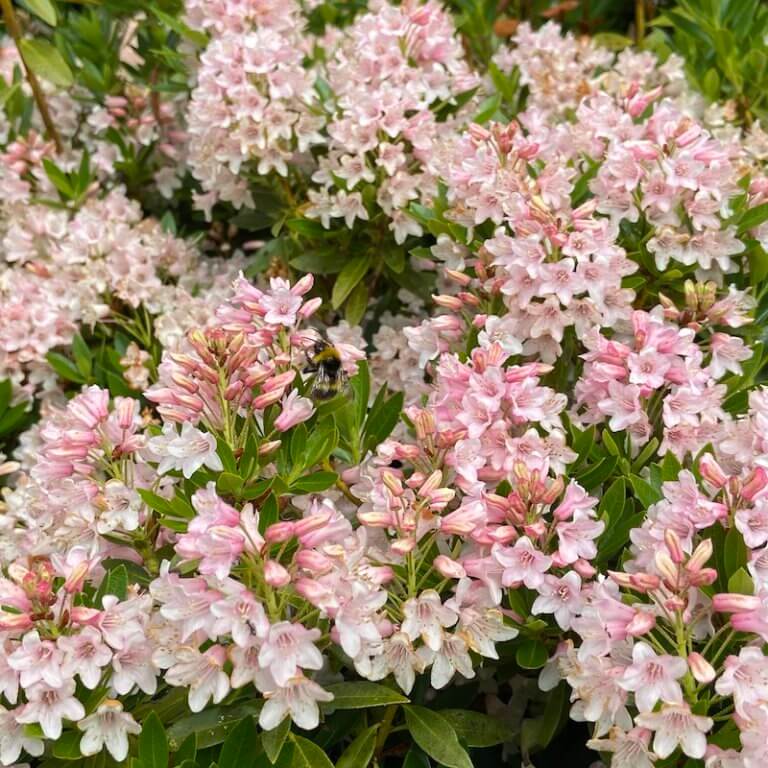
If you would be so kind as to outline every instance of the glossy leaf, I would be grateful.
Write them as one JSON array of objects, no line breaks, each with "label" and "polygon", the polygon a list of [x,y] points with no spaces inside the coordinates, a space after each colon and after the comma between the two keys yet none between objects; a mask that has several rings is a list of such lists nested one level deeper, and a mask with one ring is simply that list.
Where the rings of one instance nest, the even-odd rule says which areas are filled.
[{"label": "glossy leaf", "polygon": [[456,733],[448,721],[437,712],[418,706],[412,705],[404,708],[405,717],[408,729],[417,745],[439,763],[447,768],[473,768],[469,755],[460,744]]},{"label": "glossy leaf", "polygon": [[334,700],[327,705],[335,710],[352,709],[359,709],[396,704],[407,704],[410,700],[393,689],[379,684],[365,681],[345,682],[325,686],[327,690],[334,695]]}]

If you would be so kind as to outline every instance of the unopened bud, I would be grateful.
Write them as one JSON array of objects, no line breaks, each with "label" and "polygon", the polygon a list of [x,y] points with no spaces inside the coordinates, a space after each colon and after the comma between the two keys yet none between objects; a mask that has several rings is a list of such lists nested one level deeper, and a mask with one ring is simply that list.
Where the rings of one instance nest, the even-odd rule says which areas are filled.
[{"label": "unopened bud", "polygon": [[687,659],[689,667],[694,678],[697,682],[706,684],[712,682],[716,676],[716,672],[710,663],[698,652],[693,652],[688,655]]}]

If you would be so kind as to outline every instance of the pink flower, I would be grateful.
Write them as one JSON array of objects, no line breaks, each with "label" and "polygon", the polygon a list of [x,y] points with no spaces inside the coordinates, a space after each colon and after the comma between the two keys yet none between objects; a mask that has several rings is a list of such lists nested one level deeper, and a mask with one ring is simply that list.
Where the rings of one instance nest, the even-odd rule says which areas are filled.
[{"label": "pink flower", "polygon": [[300,675],[302,669],[319,670],[323,664],[323,656],[313,643],[321,637],[320,629],[307,629],[300,624],[282,621],[271,627],[259,653],[259,664],[270,672],[278,686],[286,686],[292,678]]},{"label": "pink flower", "polygon": [[191,422],[187,421],[182,424],[181,435],[177,434],[175,424],[169,422],[164,425],[162,435],[151,438],[148,442],[148,450],[160,459],[158,473],[162,475],[171,470],[180,470],[185,478],[189,478],[204,465],[214,471],[223,471],[223,465],[216,452],[216,441],[213,435],[202,431],[193,426]]},{"label": "pink flower", "polygon": [[640,712],[650,712],[659,700],[671,704],[683,704],[682,689],[677,681],[687,673],[687,665],[684,659],[668,655],[659,656],[646,642],[636,642],[632,651],[633,664],[626,668],[619,684],[627,691],[634,692],[636,704]]},{"label": "pink flower", "polygon": [[736,711],[744,717],[749,718],[749,707],[768,701],[768,667],[765,656],[759,647],[745,647],[740,649],[738,656],[730,655],[725,659],[723,672],[715,684],[715,691],[722,696],[733,696]]},{"label": "pink flower", "polygon": [[270,291],[261,297],[261,306],[265,310],[264,321],[272,325],[282,325],[290,328],[296,324],[297,314],[302,304],[300,296],[295,293],[288,282],[281,278],[270,278]]},{"label": "pink flower", "polygon": [[413,642],[421,638],[430,650],[436,651],[441,648],[444,637],[443,628],[454,626],[459,616],[451,609],[443,605],[439,594],[433,590],[426,590],[417,597],[408,599],[403,607],[403,614],[404,618],[401,629]]},{"label": "pink flower", "polygon": [[259,724],[266,732],[275,728],[284,720],[287,713],[298,727],[307,730],[311,730],[317,727],[319,722],[319,711],[318,702],[327,702],[333,700],[333,695],[326,691],[315,682],[303,676],[290,678],[285,686],[277,687],[264,692],[265,703],[259,717]]},{"label": "pink flower", "polygon": [[706,733],[714,726],[711,718],[692,714],[690,708],[686,703],[676,705],[664,705],[660,711],[643,713],[637,716],[635,722],[640,726],[655,731],[653,746],[654,752],[662,759],[669,757],[679,746],[688,757],[700,759],[704,756],[707,744]]},{"label": "pink flower", "polygon": [[62,720],[78,721],[85,716],[85,710],[82,704],[75,698],[75,682],[68,679],[61,687],[51,687],[42,682],[34,684],[26,690],[27,701],[16,718],[18,722],[24,724],[38,723],[47,739],[58,739],[62,734]]},{"label": "pink flower", "polygon": [[182,647],[176,654],[176,663],[166,672],[166,680],[170,685],[189,687],[188,701],[191,712],[201,712],[210,699],[215,704],[220,703],[230,690],[230,683],[227,674],[222,670],[227,659],[225,648],[219,645],[213,645],[203,653],[189,646]]},{"label": "pink flower", "polygon": [[40,681],[53,688],[60,688],[64,683],[61,666],[62,666],[63,654],[53,641],[40,639],[38,632],[34,630],[25,635],[20,646],[8,658],[8,666],[20,673],[20,682],[22,687],[26,688]]},{"label": "pink flower", "polygon": [[105,699],[93,713],[79,722],[78,727],[84,734],[80,741],[80,750],[83,755],[94,755],[98,753],[106,746],[108,752],[116,761],[120,762],[126,759],[129,747],[128,740],[128,734],[136,735],[141,732],[141,726],[136,722],[131,714],[123,711],[123,705],[118,701],[111,699]]},{"label": "pink flower", "polygon": [[314,405],[310,399],[300,396],[297,390],[293,389],[290,393],[283,401],[281,405],[281,412],[274,422],[274,427],[279,431],[283,432],[302,422],[308,420],[314,412]]},{"label": "pink flower", "polygon": [[103,641],[100,632],[92,627],[84,627],[78,634],[58,637],[57,646],[63,653],[62,671],[68,676],[78,675],[85,686],[92,691],[98,684],[102,674],[102,669],[109,664],[112,658],[112,651]]},{"label": "pink flower", "polygon": [[544,613],[553,613],[558,624],[562,629],[569,630],[572,618],[580,613],[584,603],[581,593],[581,578],[575,571],[571,571],[561,578],[550,575],[545,575],[544,580],[538,588],[539,595],[535,599],[531,611],[535,616]]},{"label": "pink flower", "polygon": [[530,589],[537,589],[544,582],[544,575],[549,569],[552,563],[552,558],[542,553],[535,548],[528,537],[524,536],[517,541],[513,547],[503,547],[499,545],[493,545],[493,557],[503,569],[502,584],[508,587],[522,583]]},{"label": "pink flower", "polygon": [[615,432],[627,429],[641,421],[644,415],[640,402],[640,388],[633,384],[626,385],[616,381],[611,381],[608,386],[609,397],[599,401],[598,406],[604,414],[610,416],[609,425],[610,429]]}]

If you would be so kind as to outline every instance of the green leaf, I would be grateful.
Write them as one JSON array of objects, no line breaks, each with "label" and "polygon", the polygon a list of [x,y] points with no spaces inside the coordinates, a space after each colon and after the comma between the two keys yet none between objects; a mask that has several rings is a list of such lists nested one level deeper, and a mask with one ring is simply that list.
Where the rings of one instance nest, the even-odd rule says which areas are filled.
[{"label": "green leaf", "polygon": [[10,403],[12,396],[12,385],[9,379],[0,381],[0,414],[2,414],[7,408]]},{"label": "green leaf", "polygon": [[338,474],[330,471],[319,471],[314,473],[300,478],[291,484],[290,489],[293,492],[308,493],[316,493],[326,490],[332,486],[338,478]]},{"label": "green leaf", "polygon": [[660,491],[655,488],[648,482],[642,478],[636,475],[630,475],[630,482],[637,498],[642,504],[643,508],[647,509],[652,505],[660,501],[663,497]]},{"label": "green leaf", "polygon": [[459,742],[456,733],[448,721],[437,712],[418,706],[411,705],[404,708],[405,717],[408,728],[416,744],[439,763],[447,768],[473,768],[470,758]]},{"label": "green leaf", "polygon": [[763,203],[746,211],[739,221],[738,226],[738,234],[742,234],[760,225],[768,219],[768,203]]},{"label": "green leaf", "polygon": [[164,728],[157,714],[153,710],[144,721],[141,733],[138,738],[138,756],[143,768],[167,768],[169,757],[168,739]]},{"label": "green leaf", "polygon": [[192,733],[188,736],[177,750],[174,751],[174,761],[182,766],[185,761],[193,761],[197,753],[197,734]]},{"label": "green leaf", "polygon": [[270,731],[263,731],[261,739],[262,745],[269,760],[274,765],[282,750],[291,728],[291,721],[290,717],[285,717],[281,723],[275,728]]},{"label": "green leaf", "polygon": [[290,219],[286,221],[286,227],[290,230],[298,233],[306,237],[313,238],[321,238],[327,235],[329,230],[325,229],[320,222],[314,220],[304,219]]},{"label": "green leaf", "polygon": [[[354,377],[350,380],[350,386],[355,393],[356,415],[356,422],[359,426],[363,423],[368,406],[368,402],[370,394],[370,372],[367,360],[361,360],[358,364],[358,370]],[[9,386],[10,393],[10,382],[8,382]]]},{"label": "green leaf", "polygon": [[96,605],[100,607],[102,604],[102,598],[106,595],[113,595],[122,600],[126,599],[128,584],[128,573],[125,565],[121,564],[109,571],[103,580],[98,589],[95,601]]},{"label": "green leaf", "polygon": [[585,490],[589,491],[595,488],[607,479],[613,472],[618,462],[617,456],[606,456],[582,474],[576,477],[577,482],[585,488]]},{"label": "green leaf", "polygon": [[217,491],[221,494],[238,497],[245,481],[239,475],[226,471],[221,473],[217,479],[216,484]]},{"label": "green leaf", "polygon": [[215,706],[181,718],[168,727],[168,740],[172,750],[182,743],[192,734],[197,734],[199,751],[222,743],[243,718],[250,715],[254,716],[258,714],[263,706],[263,699],[252,699],[240,704],[228,706]]},{"label": "green leaf", "polygon": [[315,274],[335,274],[340,272],[349,262],[348,254],[344,250],[336,248],[324,247],[306,251],[289,261],[290,265],[300,271]]},{"label": "green leaf", "polygon": [[632,40],[624,35],[611,32],[602,32],[596,34],[592,37],[592,41],[597,45],[608,49],[612,51],[620,51],[633,45]]},{"label": "green leaf", "polygon": [[380,724],[378,723],[361,732],[352,742],[342,754],[336,763],[336,768],[367,768],[374,753],[376,742],[376,735]]},{"label": "green leaf", "polygon": [[519,666],[525,669],[539,669],[545,665],[548,660],[549,656],[546,646],[540,641],[534,638],[528,638],[519,645],[516,651],[516,661]]},{"label": "green leaf", "polygon": [[481,125],[491,119],[498,110],[501,103],[501,95],[497,93],[486,98],[480,105],[478,111],[473,118],[473,122]]},{"label": "green leaf", "polygon": [[70,87],[74,81],[71,70],[59,51],[48,41],[40,38],[32,39],[25,38],[20,41],[20,50],[25,62],[36,75],[60,87]]},{"label": "green leaf", "polygon": [[364,282],[359,282],[350,295],[345,306],[345,319],[351,325],[355,325],[359,324],[368,308],[369,302],[369,296],[368,289]]},{"label": "green leaf", "polygon": [[371,451],[388,437],[400,419],[404,401],[403,392],[396,393],[388,399],[384,400],[385,390],[383,385],[370,411],[365,424],[365,430],[364,451]]},{"label": "green leaf", "polygon": [[742,534],[734,527],[729,529],[725,538],[723,554],[725,573],[725,577],[730,577],[735,574],[741,568],[747,564],[748,560],[748,556],[747,549]]},{"label": "green leaf", "polygon": [[87,379],[90,377],[92,369],[92,358],[91,351],[80,333],[76,333],[73,337],[72,342],[72,351],[78,371]]},{"label": "green leaf", "polygon": [[77,383],[85,383],[86,379],[82,375],[75,364],[68,358],[61,354],[56,352],[49,352],[46,356],[47,361],[60,378]]},{"label": "green leaf", "polygon": [[24,0],[24,3],[30,11],[51,26],[56,26],[57,22],[57,16],[55,6],[51,0]]},{"label": "green leaf", "polygon": [[332,291],[332,305],[334,309],[338,309],[344,302],[356,286],[362,279],[368,271],[371,262],[370,255],[366,255],[358,256],[347,262],[337,278]]},{"label": "green leaf", "polygon": [[293,753],[292,760],[290,764],[291,768],[333,768],[333,764],[322,749],[307,739],[293,734],[290,735],[293,743]]},{"label": "green leaf", "polygon": [[361,709],[396,704],[409,704],[409,699],[392,689],[382,685],[365,681],[357,682],[344,682],[326,686],[326,690],[333,694],[334,700],[327,705],[335,710]]},{"label": "green leaf", "polygon": [[456,732],[459,738],[469,747],[486,748],[512,740],[514,736],[512,729],[504,723],[488,715],[473,711],[458,709],[450,709],[448,710],[440,710],[440,714],[447,720]]},{"label": "green leaf", "polygon": [[246,768],[253,764],[258,751],[258,741],[256,729],[252,716],[247,716],[231,732],[224,742],[218,760],[219,768]]},{"label": "green leaf", "polygon": [[84,733],[77,731],[65,731],[58,739],[53,742],[53,756],[59,760],[72,761],[76,760],[80,761],[83,759],[81,754],[79,745]]},{"label": "green leaf", "polygon": [[742,567],[732,574],[728,580],[728,592],[749,595],[754,595],[754,583],[752,579],[745,569]]},{"label": "green leaf", "polygon": [[417,747],[413,745],[406,755],[402,768],[431,768],[430,762],[427,756]]}]

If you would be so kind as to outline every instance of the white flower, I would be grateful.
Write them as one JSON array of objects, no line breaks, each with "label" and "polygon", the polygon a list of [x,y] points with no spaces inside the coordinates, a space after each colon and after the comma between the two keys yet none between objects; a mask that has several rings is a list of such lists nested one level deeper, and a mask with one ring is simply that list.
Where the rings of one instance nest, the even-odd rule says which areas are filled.
[{"label": "white flower", "polygon": [[266,700],[259,717],[259,724],[266,731],[276,728],[288,713],[296,725],[305,730],[311,730],[317,727],[319,723],[319,712],[318,701],[331,701],[334,696],[313,681],[303,676],[291,678],[286,686],[264,694]]},{"label": "white flower", "polygon": [[423,658],[414,651],[413,646],[408,636],[402,632],[398,632],[384,640],[382,653],[371,659],[370,672],[367,676],[372,681],[384,679],[388,674],[392,673],[397,683],[406,695],[410,693],[415,682],[415,675],[424,671],[426,664]]},{"label": "white flower", "polygon": [[64,719],[78,721],[86,715],[83,705],[74,696],[76,686],[73,680],[68,680],[60,688],[53,688],[43,683],[37,683],[26,690],[27,702],[17,716],[17,721],[22,724],[39,723],[44,735],[50,739],[58,739],[62,732],[62,723]]},{"label": "white flower", "polygon": [[0,764],[7,766],[14,764],[23,750],[32,756],[40,756],[44,750],[44,744],[41,739],[27,736],[24,728],[16,719],[17,711],[7,711],[0,705]]},{"label": "white flower", "polygon": [[148,448],[160,461],[157,472],[162,475],[172,470],[180,470],[185,478],[189,478],[204,465],[214,471],[223,471],[223,465],[216,452],[216,441],[213,435],[203,432],[195,427],[189,422],[185,422],[179,436],[173,423],[164,424],[162,435],[149,439]]},{"label": "white flower", "polygon": [[177,663],[168,670],[166,679],[169,684],[175,686],[189,686],[188,704],[192,712],[199,712],[203,710],[208,701],[212,699],[214,704],[221,702],[230,690],[230,681],[223,669],[226,658],[226,651],[222,646],[214,645],[203,653],[191,647],[184,647],[177,654]]},{"label": "white flower", "polygon": [[637,725],[655,731],[653,750],[660,758],[664,759],[671,755],[679,745],[688,757],[699,759],[704,756],[707,744],[706,733],[713,727],[713,720],[707,716],[693,715],[687,703],[673,706],[665,705],[659,712],[649,712],[638,715],[635,720]]},{"label": "white flower", "polygon": [[135,490],[126,486],[122,481],[115,479],[111,479],[105,483],[102,503],[97,505],[100,511],[97,521],[97,531],[103,535],[118,529],[125,531],[132,531],[139,527],[139,513],[142,503],[141,498]]},{"label": "white flower", "polygon": [[130,713],[123,712],[123,707],[121,703],[112,699],[106,699],[95,712],[79,722],[78,727],[84,734],[80,742],[80,750],[82,754],[87,756],[97,754],[105,746],[112,757],[119,762],[126,759],[128,752],[128,734],[137,734],[141,732],[141,728]]},{"label": "white flower", "polygon": [[421,637],[427,646],[433,651],[437,651],[441,648],[443,640],[443,628],[453,626],[458,618],[456,612],[443,605],[437,592],[433,590],[426,590],[417,598],[411,598],[404,604],[404,613],[405,619],[402,624],[402,631],[413,641]]}]

